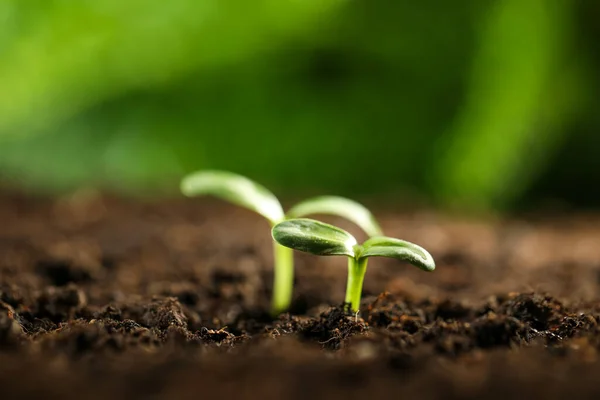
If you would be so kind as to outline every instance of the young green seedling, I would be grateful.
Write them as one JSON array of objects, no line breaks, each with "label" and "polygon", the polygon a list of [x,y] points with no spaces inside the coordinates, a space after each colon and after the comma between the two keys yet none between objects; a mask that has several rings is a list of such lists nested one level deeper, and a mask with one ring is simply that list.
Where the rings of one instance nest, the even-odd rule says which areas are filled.
[{"label": "young green seedling", "polygon": [[[266,218],[272,227],[277,224],[290,218],[296,218],[312,214],[328,214],[340,216],[348,219],[360,227],[370,236],[382,236],[382,231],[372,214],[362,205],[346,198],[331,196],[316,197],[303,201],[292,207],[286,215],[278,199],[264,187],[243,176],[225,171],[202,171],[186,176],[181,183],[181,192],[187,196],[212,195],[256,212]],[[272,304],[272,313],[276,315],[288,309],[291,302],[293,287],[294,274],[293,253],[291,249],[274,243],[274,278]]]},{"label": "young green seedling", "polygon": [[345,300],[345,306],[356,313],[359,309],[363,283],[369,257],[390,257],[405,261],[425,271],[432,271],[436,268],[432,256],[423,248],[410,242],[383,236],[371,237],[360,246],[351,234],[337,227],[310,219],[300,218],[284,221],[275,225],[272,229],[272,235],[275,241],[284,246],[297,250],[317,255],[344,255],[348,257],[348,276]]}]

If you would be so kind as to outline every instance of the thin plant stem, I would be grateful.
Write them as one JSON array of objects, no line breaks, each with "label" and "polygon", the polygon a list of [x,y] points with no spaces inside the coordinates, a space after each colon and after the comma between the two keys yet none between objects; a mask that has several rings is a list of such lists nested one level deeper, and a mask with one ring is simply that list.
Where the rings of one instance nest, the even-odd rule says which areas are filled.
[{"label": "thin plant stem", "polygon": [[348,276],[346,292],[345,303],[353,313],[357,313],[359,310],[364,278],[367,267],[367,257],[358,259],[349,256],[348,263]]},{"label": "thin plant stem", "polygon": [[293,290],[294,278],[293,249],[274,243],[274,277],[272,303],[271,311],[273,316],[277,315],[288,310],[291,303]]}]

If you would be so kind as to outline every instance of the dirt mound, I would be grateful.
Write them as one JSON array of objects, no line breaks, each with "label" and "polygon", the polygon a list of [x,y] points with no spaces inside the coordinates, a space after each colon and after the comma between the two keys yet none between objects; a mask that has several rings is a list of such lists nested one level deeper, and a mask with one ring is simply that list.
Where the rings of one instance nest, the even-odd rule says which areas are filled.
[{"label": "dirt mound", "polygon": [[[0,198],[0,343],[0,398],[197,398],[201,396],[248,398],[358,398],[399,395],[418,398],[590,397],[599,395],[600,304],[599,298],[600,254],[595,247],[600,234],[600,217],[587,216],[532,220],[470,221],[430,213],[384,214],[379,216],[386,233],[423,244],[437,259],[438,269],[431,275],[391,260],[373,260],[367,274],[361,313],[348,316],[341,307],[346,271],[343,260],[297,254],[296,290],[292,311],[273,320],[267,313],[271,288],[271,244],[267,224],[250,213],[213,202],[175,201],[156,204],[101,198],[85,204],[4,196]],[[352,230],[340,220],[330,220]]]}]

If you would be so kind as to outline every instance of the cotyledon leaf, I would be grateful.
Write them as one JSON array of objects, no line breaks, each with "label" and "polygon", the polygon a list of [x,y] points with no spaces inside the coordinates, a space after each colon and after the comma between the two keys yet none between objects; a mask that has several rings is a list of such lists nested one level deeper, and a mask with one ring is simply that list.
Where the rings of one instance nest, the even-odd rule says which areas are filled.
[{"label": "cotyledon leaf", "polygon": [[310,219],[301,218],[299,219],[292,219],[279,223],[272,228],[272,235],[275,241],[284,246],[297,250],[317,255],[345,255],[351,257],[355,257],[354,247],[357,243],[355,238],[349,233],[337,227],[314,220]]},{"label": "cotyledon leaf", "polygon": [[207,170],[190,174],[181,181],[180,189],[184,195],[188,196],[211,195],[228,201],[232,203],[249,209],[254,211],[268,219],[274,225],[284,219],[284,213],[280,203],[277,199],[271,192],[261,185],[243,176],[230,172],[214,170]]},{"label": "cotyledon leaf", "polygon": [[361,258],[377,256],[394,258],[406,261],[419,268],[426,271],[433,271],[435,268],[435,263],[433,258],[430,253],[423,248],[415,244],[398,239],[382,236],[369,239],[363,243],[361,253],[357,256]]},{"label": "cotyledon leaf", "polygon": [[310,214],[326,214],[340,216],[349,220],[357,225],[362,229],[370,236],[379,236],[383,235],[381,228],[372,214],[368,209],[361,204],[347,198],[335,196],[320,196],[303,201],[297,204],[288,211],[287,218],[297,218],[306,216]]}]

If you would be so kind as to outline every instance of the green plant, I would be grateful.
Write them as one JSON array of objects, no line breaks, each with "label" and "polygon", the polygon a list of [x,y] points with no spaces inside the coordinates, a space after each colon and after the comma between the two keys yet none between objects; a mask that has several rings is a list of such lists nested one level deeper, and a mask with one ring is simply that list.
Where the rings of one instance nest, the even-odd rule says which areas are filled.
[{"label": "green plant", "polygon": [[275,225],[272,229],[272,235],[275,241],[281,245],[297,250],[317,255],[344,255],[349,257],[348,268],[348,276],[345,302],[345,306],[358,313],[363,283],[369,257],[390,257],[405,261],[425,271],[432,271],[436,268],[432,256],[423,248],[410,242],[383,236],[372,237],[360,245],[351,234],[337,227],[310,219],[300,218],[284,221]]},{"label": "green plant", "polygon": [[[212,170],[193,173],[187,176],[182,180],[180,188],[183,194],[187,196],[212,195],[256,212],[266,218],[270,223],[272,227],[289,218],[296,218],[311,214],[329,214],[344,217],[361,227],[370,236],[378,236],[382,234],[381,229],[372,214],[362,205],[346,198],[334,196],[324,196],[312,198],[301,202],[292,207],[286,215],[278,199],[263,186],[243,176],[229,172]],[[291,302],[294,276],[293,251],[288,248],[274,243],[274,276],[272,306],[272,313],[275,315],[287,310]]]}]

